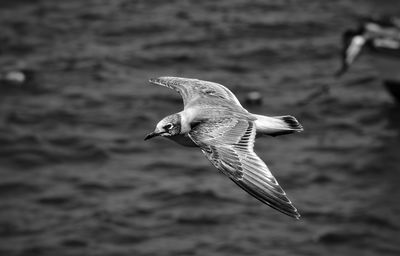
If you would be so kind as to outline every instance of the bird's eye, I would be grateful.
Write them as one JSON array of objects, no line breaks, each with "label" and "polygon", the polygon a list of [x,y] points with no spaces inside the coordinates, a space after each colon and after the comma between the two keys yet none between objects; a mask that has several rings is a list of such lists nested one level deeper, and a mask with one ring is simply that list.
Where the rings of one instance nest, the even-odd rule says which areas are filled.
[{"label": "bird's eye", "polygon": [[166,125],[165,124],[164,129],[168,130],[172,129],[174,125],[171,123],[170,123]]}]

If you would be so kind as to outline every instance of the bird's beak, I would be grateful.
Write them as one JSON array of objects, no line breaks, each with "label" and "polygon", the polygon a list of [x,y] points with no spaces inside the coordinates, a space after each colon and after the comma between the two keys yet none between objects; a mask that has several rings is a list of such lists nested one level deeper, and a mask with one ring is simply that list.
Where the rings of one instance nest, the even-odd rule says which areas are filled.
[{"label": "bird's beak", "polygon": [[147,140],[157,136],[159,136],[168,132],[161,130],[160,132],[160,130],[156,128],[157,129],[153,132],[152,132],[145,137],[144,140]]},{"label": "bird's beak", "polygon": [[160,133],[153,132],[149,134],[143,139],[146,140],[147,140],[160,135],[162,133]]}]

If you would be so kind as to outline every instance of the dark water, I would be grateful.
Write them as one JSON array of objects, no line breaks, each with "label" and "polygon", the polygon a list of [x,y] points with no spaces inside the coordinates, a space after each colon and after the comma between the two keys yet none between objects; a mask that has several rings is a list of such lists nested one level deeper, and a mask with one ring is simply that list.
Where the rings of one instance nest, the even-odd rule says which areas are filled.
[{"label": "dark water", "polygon": [[[339,65],[340,33],[355,24],[355,16],[371,13],[383,5],[377,1],[229,1],[101,1],[12,0],[0,2],[0,64],[2,69],[30,68],[36,78],[19,88],[2,85],[0,103],[0,255],[400,255],[400,203],[400,123],[399,108],[382,86],[370,60],[363,58],[340,81],[331,77]],[[259,90],[265,98],[263,106],[247,108],[252,112],[273,115],[293,114],[303,123],[305,133],[259,140],[256,146],[257,153],[264,159],[302,214],[302,219],[298,222],[254,200],[216,171],[199,150],[185,148],[164,139],[143,142],[144,135],[152,130],[159,119],[182,108],[179,95],[165,88],[148,85],[147,79],[163,75],[192,77],[219,82],[227,86],[243,101],[248,91]],[[310,98],[327,85],[331,93]],[[387,9],[393,10],[397,2],[392,0]]]}]

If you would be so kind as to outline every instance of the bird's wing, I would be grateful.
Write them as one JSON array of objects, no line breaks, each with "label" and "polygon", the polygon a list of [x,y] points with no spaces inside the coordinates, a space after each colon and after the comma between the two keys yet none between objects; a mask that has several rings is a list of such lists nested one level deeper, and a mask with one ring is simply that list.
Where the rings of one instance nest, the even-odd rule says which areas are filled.
[{"label": "bird's wing", "polygon": [[253,149],[256,132],[255,125],[253,121],[239,119],[232,117],[225,117],[218,120],[212,120],[200,124],[193,128],[189,135],[192,140],[201,148],[203,152],[215,167],[230,178],[239,186],[251,195],[259,200],[275,209],[292,217],[299,218],[299,214],[264,162],[257,156]]},{"label": "bird's wing", "polygon": [[199,96],[213,97],[228,100],[228,101],[238,105],[241,107],[240,103],[232,92],[224,86],[220,84],[212,82],[195,79],[174,77],[161,77],[155,78],[149,80],[151,83],[167,87],[175,90],[179,92],[183,98],[184,106],[187,106],[191,101]]}]

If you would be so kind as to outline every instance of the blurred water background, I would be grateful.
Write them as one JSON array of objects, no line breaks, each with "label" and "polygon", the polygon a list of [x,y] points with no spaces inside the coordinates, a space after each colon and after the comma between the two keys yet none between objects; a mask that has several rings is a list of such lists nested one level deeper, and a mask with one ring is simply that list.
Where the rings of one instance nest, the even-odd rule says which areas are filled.
[{"label": "blurred water background", "polygon": [[[0,255],[324,255],[400,255],[400,200],[400,124],[399,107],[382,86],[370,59],[362,57],[341,80],[332,78],[340,63],[341,32],[356,25],[355,17],[398,9],[398,1],[238,0],[207,1],[115,0],[65,1],[43,0],[1,0],[0,5],[0,71],[25,69],[30,78],[22,85],[1,84],[0,93]],[[295,115],[306,129],[303,133],[273,138],[264,138],[257,141],[256,150],[275,175],[302,215],[301,221],[294,220],[260,203],[215,170],[198,149],[185,148],[166,139],[142,140],[161,118],[182,109],[181,97],[174,91],[148,84],[147,79],[164,75],[190,77],[218,82],[230,88],[243,103],[249,91],[259,91],[265,99],[262,106],[246,106],[251,112],[272,115]],[[330,86],[330,93],[309,99],[315,91]]]}]

